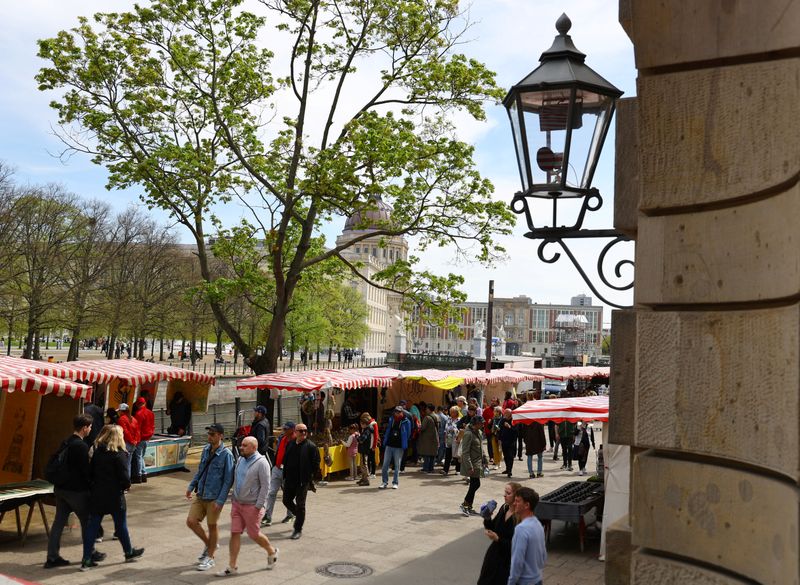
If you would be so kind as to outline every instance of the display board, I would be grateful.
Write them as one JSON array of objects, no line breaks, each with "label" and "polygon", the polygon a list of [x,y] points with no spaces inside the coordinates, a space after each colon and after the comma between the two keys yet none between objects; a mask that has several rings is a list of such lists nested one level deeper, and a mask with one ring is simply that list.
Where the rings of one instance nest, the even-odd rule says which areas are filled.
[{"label": "display board", "polygon": [[41,399],[41,395],[36,392],[1,392],[0,397],[0,484],[27,482],[31,477],[33,463],[37,424]]}]

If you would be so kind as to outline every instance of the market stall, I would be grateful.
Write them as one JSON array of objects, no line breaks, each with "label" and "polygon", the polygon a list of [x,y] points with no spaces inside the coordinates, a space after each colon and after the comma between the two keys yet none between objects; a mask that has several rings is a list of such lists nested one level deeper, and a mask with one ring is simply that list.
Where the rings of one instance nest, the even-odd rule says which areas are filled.
[{"label": "market stall", "polygon": [[[0,360],[0,522],[6,513],[13,511],[16,517],[18,537],[24,542],[35,506],[39,508],[46,531],[49,529],[42,505],[43,498],[52,492],[52,486],[45,481],[33,479],[43,477],[48,458],[71,431],[73,417],[80,412],[80,399],[90,399],[92,390],[90,386],[34,373],[12,360]],[[25,505],[29,506],[24,531],[21,526],[19,508]]]},{"label": "market stall", "polygon": [[[166,381],[166,401],[168,405],[176,393],[181,392],[191,405],[192,412],[207,412],[210,386],[215,383],[215,377],[201,373],[156,363],[134,360],[92,360],[58,363],[36,362],[6,358],[25,363],[25,367],[32,368],[38,373],[69,380],[80,380],[95,384],[104,400],[95,401],[105,408],[116,408],[123,402],[131,404],[140,396],[146,396],[150,404],[157,399],[161,381]],[[147,474],[185,468],[186,457],[191,441],[191,436],[156,434],[149,440],[144,456]]]},{"label": "market stall", "polygon": [[[311,400],[320,392],[326,391],[325,402],[322,406],[326,411],[334,411],[333,396],[342,391],[364,388],[387,388],[401,372],[390,368],[358,368],[343,370],[318,370],[299,372],[265,374],[237,381],[237,390],[262,389],[295,391],[308,393]],[[331,444],[333,437],[318,436],[313,439],[320,449],[321,470],[323,478],[332,473],[348,469],[349,465],[346,450],[342,445]],[[330,464],[325,464],[325,451],[327,447]]]},{"label": "market stall", "polygon": [[570,380],[590,380],[596,378],[609,378],[610,374],[610,367],[606,366],[579,366],[577,367],[532,368],[514,368],[514,371],[536,375],[546,379],[559,380],[563,381]]}]

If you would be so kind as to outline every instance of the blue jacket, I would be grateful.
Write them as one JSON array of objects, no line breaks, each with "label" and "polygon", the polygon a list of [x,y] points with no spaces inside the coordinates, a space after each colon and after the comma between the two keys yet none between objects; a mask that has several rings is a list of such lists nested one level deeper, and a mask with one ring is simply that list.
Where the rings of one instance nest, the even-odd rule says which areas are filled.
[{"label": "blue jacket", "polygon": [[[411,421],[406,415],[400,422],[401,442],[403,450],[408,448],[408,443],[411,433]],[[383,439],[383,445],[388,446],[388,441],[390,434],[393,425],[397,424],[393,415],[389,417]]]},{"label": "blue jacket", "polygon": [[[222,444],[212,453],[210,444],[207,444],[203,450],[198,470],[189,485],[188,491],[193,491],[197,487],[198,498],[205,500],[215,500],[218,505],[224,505],[234,480],[234,462],[232,452]],[[213,457],[210,464],[206,465],[209,457]]]}]

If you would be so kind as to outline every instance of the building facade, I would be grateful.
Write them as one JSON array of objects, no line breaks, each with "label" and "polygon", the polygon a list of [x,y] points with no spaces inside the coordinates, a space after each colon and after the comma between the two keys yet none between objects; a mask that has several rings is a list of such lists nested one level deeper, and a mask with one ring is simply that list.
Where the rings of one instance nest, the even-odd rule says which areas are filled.
[{"label": "building facade", "polygon": [[[401,295],[372,285],[364,279],[355,277],[348,282],[351,286],[359,291],[367,306],[367,322],[368,330],[361,349],[367,354],[390,352],[404,352],[405,330],[403,326],[404,318]],[[399,259],[406,260],[408,255],[408,245],[404,237],[368,236],[343,251],[342,256],[349,262],[357,266],[360,273],[367,279],[372,279],[374,275]],[[379,198],[375,198],[375,207],[364,214],[355,214],[347,219],[343,232],[336,240],[337,246],[375,231],[375,226],[390,220],[391,207]]]},{"label": "building facade", "polygon": [[[506,355],[558,356],[569,346],[572,326],[566,328],[564,324],[585,323],[580,332],[582,343],[580,353],[587,356],[589,360],[600,355],[603,336],[603,306],[592,306],[592,298],[582,294],[574,297],[571,304],[563,305],[534,303],[529,297],[523,295],[510,298],[494,298],[492,337],[505,339]],[[464,355],[472,352],[472,340],[485,334],[488,312],[488,302],[468,302],[461,305],[461,319],[452,321],[451,328],[425,324],[418,314],[413,315],[408,342],[409,351],[458,355]]]}]

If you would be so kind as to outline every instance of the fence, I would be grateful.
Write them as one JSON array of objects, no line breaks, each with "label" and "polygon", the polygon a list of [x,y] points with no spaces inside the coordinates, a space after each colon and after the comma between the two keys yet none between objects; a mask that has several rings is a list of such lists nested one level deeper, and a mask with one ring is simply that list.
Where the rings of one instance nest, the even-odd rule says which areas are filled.
[{"label": "fence", "polygon": [[[375,367],[385,365],[386,360],[383,356],[375,358],[369,358],[355,359],[351,361],[333,361],[323,360],[315,361],[309,360],[304,364],[299,361],[290,364],[288,360],[278,361],[277,372],[283,372],[302,371],[320,369],[347,369],[367,367]],[[215,376],[251,376],[255,375],[252,368],[241,362],[225,362],[221,363],[198,361],[193,364],[188,360],[176,362],[168,361],[167,365]]]},{"label": "fence", "polygon": [[[252,420],[252,408],[257,405],[255,401],[246,401],[236,398],[234,402],[214,404],[209,405],[207,413],[193,413],[189,432],[192,436],[192,445],[205,444],[206,436],[203,430],[212,423],[218,423],[223,425],[226,439],[232,437],[239,425],[249,425]],[[299,403],[300,393],[292,392],[282,396],[280,400],[280,408],[276,400],[275,413],[275,429],[280,428],[285,420],[300,421],[300,414]],[[158,432],[165,433],[170,425],[170,417],[166,413],[165,408],[155,409],[155,427]],[[238,418],[239,412],[243,412],[242,417]]]}]

